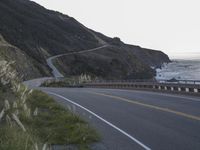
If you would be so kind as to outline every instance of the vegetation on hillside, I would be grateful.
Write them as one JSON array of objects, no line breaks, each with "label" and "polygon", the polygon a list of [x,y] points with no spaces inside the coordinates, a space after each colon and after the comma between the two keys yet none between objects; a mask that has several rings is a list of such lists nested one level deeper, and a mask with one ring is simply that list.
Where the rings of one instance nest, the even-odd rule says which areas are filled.
[{"label": "vegetation on hillside", "polygon": [[[54,63],[59,70],[63,72],[67,76],[79,76],[82,74],[87,74],[93,77],[95,77],[112,80],[117,79],[152,79],[156,72],[147,65],[141,62],[141,60],[137,58],[134,54],[134,51],[128,51],[124,49],[116,47],[110,46],[109,47],[100,49],[100,50],[93,52],[78,54],[71,55],[67,56],[63,56],[55,60]],[[62,65],[65,64],[67,65]]]},{"label": "vegetation on hillside", "polygon": [[[42,76],[42,74],[36,66],[33,59],[31,59],[28,55],[18,48],[14,46],[9,44],[0,34],[0,58],[3,60],[10,61],[14,61],[16,62],[13,66],[22,78],[24,80],[26,80],[41,76]],[[48,74],[48,71],[45,72],[44,74]],[[42,66],[38,67],[41,68],[42,68]]]},{"label": "vegetation on hillside", "polygon": [[57,104],[54,100],[44,93],[40,91],[30,90],[26,87],[24,85],[20,84],[20,80],[18,80],[17,73],[11,67],[12,63],[8,63],[7,61],[0,61],[0,150],[46,150],[50,148],[52,144],[69,145],[73,145],[80,149],[89,149],[90,144],[98,141],[99,137],[95,130],[90,127],[87,122],[83,120],[76,115]]},{"label": "vegetation on hillside", "polygon": [[82,74],[82,75],[75,77],[77,76],[71,77],[60,79],[56,80],[58,79],[54,79],[46,80],[43,84],[42,82],[41,87],[83,87],[83,84],[89,82],[91,82],[93,80],[91,76],[86,74]]}]

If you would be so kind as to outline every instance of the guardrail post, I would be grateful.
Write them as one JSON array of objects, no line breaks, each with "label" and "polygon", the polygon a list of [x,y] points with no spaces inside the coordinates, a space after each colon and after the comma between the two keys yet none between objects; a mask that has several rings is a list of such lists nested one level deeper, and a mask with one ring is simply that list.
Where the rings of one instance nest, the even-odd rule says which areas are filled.
[{"label": "guardrail post", "polygon": [[195,93],[198,93],[198,89],[196,87],[194,90]]},{"label": "guardrail post", "polygon": [[180,86],[179,88],[178,86],[178,91],[182,91]]},{"label": "guardrail post", "polygon": [[185,91],[188,92],[189,92],[189,88],[185,88]]},{"label": "guardrail post", "polygon": [[171,87],[171,91],[174,91],[174,87]]}]

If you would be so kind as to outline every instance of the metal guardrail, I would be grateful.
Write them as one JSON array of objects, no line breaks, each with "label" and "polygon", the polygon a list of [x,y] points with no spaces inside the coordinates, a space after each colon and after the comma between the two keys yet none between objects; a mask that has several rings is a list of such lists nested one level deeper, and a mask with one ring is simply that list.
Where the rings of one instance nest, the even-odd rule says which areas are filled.
[{"label": "metal guardrail", "polygon": [[118,82],[123,83],[136,83],[140,82],[149,83],[149,82],[154,83],[159,83],[174,84],[189,84],[196,85],[200,85],[200,80],[156,80],[152,79],[148,80],[143,80],[137,79],[139,80],[97,80],[92,82],[95,83],[106,83],[104,82],[109,83],[114,83]]},{"label": "metal guardrail", "polygon": [[166,83],[171,84],[169,83],[176,84],[189,84],[200,85],[200,80],[176,80],[172,81],[168,80],[157,80],[157,82],[162,83]]},{"label": "metal guardrail", "polygon": [[[94,83],[117,83],[115,82],[120,83],[136,83],[140,82],[145,83],[156,83],[171,84],[185,84],[196,85],[200,85],[200,80],[178,80],[174,79],[168,80],[164,80],[148,79],[150,80],[146,79],[130,79],[128,80],[95,80],[91,82]],[[66,79],[63,77],[59,78],[55,78],[56,81],[62,81]]]},{"label": "metal guardrail", "polygon": [[150,82],[123,82],[119,81],[121,82],[96,82],[86,83],[82,85],[85,87],[90,87],[107,88],[117,88],[134,89],[145,89],[161,91],[177,92],[186,93],[193,93],[200,94],[200,85],[196,84],[186,84],[168,83]]},{"label": "metal guardrail", "polygon": [[[164,80],[156,81],[158,80],[96,80],[94,81],[76,85],[75,83],[74,87],[89,87],[108,88],[118,88],[135,89],[139,89],[163,91],[173,92],[188,93],[193,93],[200,94],[200,83],[199,85],[200,81],[196,80],[178,80],[174,81]],[[47,80],[46,82],[58,81],[62,81],[66,79],[64,78],[59,78],[55,79]]]}]

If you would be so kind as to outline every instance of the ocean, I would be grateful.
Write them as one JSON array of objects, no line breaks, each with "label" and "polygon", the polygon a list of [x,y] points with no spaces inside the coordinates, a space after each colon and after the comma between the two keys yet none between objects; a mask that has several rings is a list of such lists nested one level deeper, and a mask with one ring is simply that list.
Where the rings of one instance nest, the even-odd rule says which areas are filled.
[{"label": "ocean", "polygon": [[169,80],[174,78],[178,80],[200,80],[200,59],[198,60],[173,60],[172,63],[164,64],[163,65],[161,68],[162,69],[156,69],[157,74],[156,77],[157,80]]}]

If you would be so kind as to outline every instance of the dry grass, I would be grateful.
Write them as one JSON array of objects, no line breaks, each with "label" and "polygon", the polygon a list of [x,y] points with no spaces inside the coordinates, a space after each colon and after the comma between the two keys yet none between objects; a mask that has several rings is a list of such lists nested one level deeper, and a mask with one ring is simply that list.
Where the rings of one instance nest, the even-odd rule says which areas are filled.
[{"label": "dry grass", "polygon": [[99,137],[95,130],[90,127],[87,122],[60,106],[54,100],[44,93],[40,91],[36,91],[30,90],[19,82],[20,81],[17,77],[17,73],[12,70],[11,63],[4,61],[0,61],[0,127],[0,150],[48,150],[52,144],[64,144],[66,145],[71,144],[75,145],[81,149],[88,149],[90,144],[99,140]]}]

